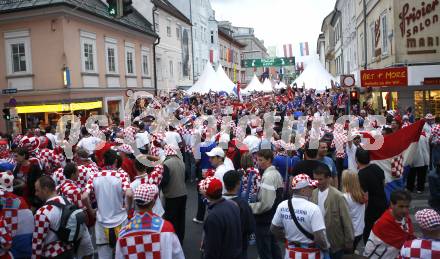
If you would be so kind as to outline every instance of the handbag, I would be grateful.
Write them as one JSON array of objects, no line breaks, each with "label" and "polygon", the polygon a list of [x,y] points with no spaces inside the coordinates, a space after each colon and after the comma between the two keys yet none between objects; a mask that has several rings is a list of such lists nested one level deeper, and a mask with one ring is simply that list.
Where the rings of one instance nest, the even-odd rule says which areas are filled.
[{"label": "handbag", "polygon": [[308,238],[313,241],[314,241],[314,236],[310,233],[304,229],[298,221],[294,213],[293,205],[292,204],[292,200],[290,199],[288,199],[288,205],[289,211],[294,222],[296,226],[302,233],[303,234]]}]

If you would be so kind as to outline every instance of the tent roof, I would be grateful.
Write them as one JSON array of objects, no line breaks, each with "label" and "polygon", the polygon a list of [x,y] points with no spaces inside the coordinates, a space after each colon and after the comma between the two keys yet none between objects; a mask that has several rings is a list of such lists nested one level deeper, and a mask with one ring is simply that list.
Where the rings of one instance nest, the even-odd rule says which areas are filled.
[{"label": "tent roof", "polygon": [[272,84],[271,80],[267,78],[266,78],[262,86],[261,91],[266,92],[268,93],[273,91]]},{"label": "tent roof", "polygon": [[335,81],[335,79],[323,66],[318,60],[313,60],[307,65],[303,73],[296,79],[294,83],[296,83],[300,88],[303,84],[308,89],[315,89],[319,91],[324,91],[326,88],[329,89],[331,88],[331,80]]},{"label": "tent roof", "polygon": [[216,73],[220,83],[221,83],[221,91],[227,92],[229,94],[234,92],[233,88],[237,86],[229,79],[220,63],[218,67]]},{"label": "tent roof", "polygon": [[257,90],[262,88],[262,85],[257,76],[256,77],[255,73],[251,81],[247,86],[247,87],[240,92],[243,94],[249,94],[254,91],[259,91],[261,90]]},{"label": "tent roof", "polygon": [[277,83],[275,86],[276,89],[286,89],[287,87],[287,86],[284,82],[280,81],[278,85]]},{"label": "tent roof", "polygon": [[186,91],[190,94],[197,93],[205,94],[210,92],[210,90],[218,92],[219,89],[221,89],[221,84],[219,79],[210,62],[207,62],[207,63],[203,72],[198,81],[190,88]]}]

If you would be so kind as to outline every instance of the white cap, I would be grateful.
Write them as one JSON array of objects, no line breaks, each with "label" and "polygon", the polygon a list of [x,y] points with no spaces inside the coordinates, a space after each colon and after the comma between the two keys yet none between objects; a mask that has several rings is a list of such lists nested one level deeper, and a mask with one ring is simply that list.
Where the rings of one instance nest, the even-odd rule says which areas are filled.
[{"label": "white cap", "polygon": [[214,157],[216,156],[221,157],[225,157],[225,153],[224,152],[220,147],[217,147],[211,150],[212,151],[205,153],[210,157]]}]

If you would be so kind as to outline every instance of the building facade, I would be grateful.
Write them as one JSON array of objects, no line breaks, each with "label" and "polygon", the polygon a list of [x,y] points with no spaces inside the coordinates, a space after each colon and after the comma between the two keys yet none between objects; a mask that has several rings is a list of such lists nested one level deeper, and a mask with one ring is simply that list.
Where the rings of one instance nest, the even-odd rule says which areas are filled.
[{"label": "building facade", "polygon": [[440,80],[437,80],[440,74],[440,4],[438,0],[427,1],[423,0],[389,0],[385,1],[371,0],[366,2],[367,15],[366,19],[367,31],[364,30],[364,18],[362,1],[359,1],[356,8],[357,18],[358,50],[358,60],[362,69],[381,69],[395,67],[407,67],[407,75],[408,85],[396,87],[385,86],[375,88],[368,100],[378,109],[391,109],[412,107],[419,118],[428,112],[440,115]]},{"label": "building facade", "polygon": [[227,29],[228,28],[219,27],[218,33],[219,35],[219,49],[220,55],[219,59],[222,66],[226,73],[233,82],[245,82],[245,69],[241,67],[241,60],[242,52],[246,46],[234,39],[232,35],[233,32]]},{"label": "building facade", "polygon": [[[223,22],[219,22],[219,26],[233,32],[231,33],[234,39],[246,47],[241,52],[242,56],[241,59],[261,59],[268,58],[269,55],[263,41],[257,38],[254,33],[254,29],[249,27],[234,27],[231,23],[226,21],[221,21]],[[265,72],[264,68],[245,68],[245,77],[242,82],[246,84],[250,82],[254,74],[260,75]]]},{"label": "building facade", "polygon": [[333,18],[335,14],[335,11],[333,11],[328,15],[327,15],[323,21],[321,28],[321,34],[319,37],[319,42],[321,42],[321,46],[318,49],[318,54],[321,60],[324,60],[324,65],[326,69],[331,75],[336,76],[336,66],[335,43],[336,45],[335,38],[335,32],[334,28],[331,23]]},{"label": "building facade", "polygon": [[[17,123],[23,129],[41,126],[54,125],[62,115],[69,114],[80,115],[83,119],[92,114],[106,114],[123,120],[127,89],[144,89],[153,92],[152,75],[152,48],[157,36],[151,28],[151,24],[138,13],[134,12],[123,19],[117,20],[107,15],[107,6],[99,0],[88,1],[79,6],[76,1],[66,0],[54,4],[44,1],[4,4],[0,8],[0,60],[5,61],[0,63],[0,89],[17,89],[18,93],[11,95],[1,95],[1,102],[6,106],[14,99],[20,119]],[[1,120],[0,130],[10,129],[12,125]]]},{"label": "building facade", "polygon": [[[148,20],[155,23],[153,26],[155,31],[160,37],[160,41],[156,48],[156,60],[157,86],[159,92],[163,91],[168,92],[177,88],[187,88],[193,85],[192,73],[193,65],[191,27],[191,23],[188,18],[167,0],[153,0],[149,1],[141,0],[135,0],[133,3],[134,7]],[[156,7],[154,13],[153,18],[153,8]]]}]

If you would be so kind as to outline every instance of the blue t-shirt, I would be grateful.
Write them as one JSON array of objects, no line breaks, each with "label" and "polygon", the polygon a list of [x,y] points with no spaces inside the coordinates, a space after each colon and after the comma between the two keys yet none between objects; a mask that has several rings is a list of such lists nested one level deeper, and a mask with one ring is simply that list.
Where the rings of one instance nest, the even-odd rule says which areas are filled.
[{"label": "blue t-shirt", "polygon": [[[300,158],[296,156],[291,157],[279,155],[275,156],[272,162],[272,163],[280,173],[284,180],[285,178],[286,180],[286,168],[288,173],[289,170],[292,170],[295,165],[299,160],[300,162]],[[286,167],[287,165],[287,169]]]},{"label": "blue t-shirt", "polygon": [[334,161],[330,157],[326,156],[324,156],[320,161],[325,163],[329,168],[331,172],[332,177],[338,176],[337,175],[337,171]]},{"label": "blue t-shirt", "polygon": [[200,149],[201,156],[200,165],[201,169],[214,169],[209,161],[209,158],[207,154],[206,153],[211,151],[212,149],[216,147],[216,143],[214,142],[213,142],[207,146],[201,146]]}]

